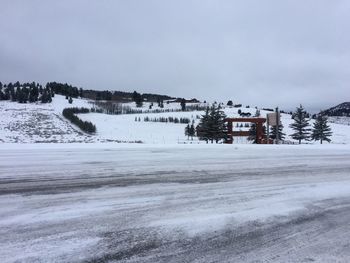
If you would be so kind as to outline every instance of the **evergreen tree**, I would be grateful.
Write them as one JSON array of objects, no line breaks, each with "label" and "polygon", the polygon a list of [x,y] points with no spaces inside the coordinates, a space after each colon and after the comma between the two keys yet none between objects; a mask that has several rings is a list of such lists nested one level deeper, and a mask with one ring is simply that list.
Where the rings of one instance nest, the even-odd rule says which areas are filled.
[{"label": "evergreen tree", "polygon": [[28,87],[24,87],[20,90],[22,90],[22,101],[23,103],[27,103],[29,95],[29,89]]},{"label": "evergreen tree", "polygon": [[8,90],[10,95],[11,101],[16,101],[17,99],[17,93],[20,92],[20,89],[16,90],[14,88],[10,82],[7,87]]},{"label": "evergreen tree", "polygon": [[[51,95],[49,94],[48,93],[46,89],[44,90],[43,91],[43,92],[40,98],[41,103],[48,103],[51,99]],[[72,99],[70,97],[69,103],[71,104],[70,100]]]},{"label": "evergreen tree", "polygon": [[11,100],[14,101],[19,101],[17,102],[22,103],[24,102],[23,99],[23,94],[21,89],[19,88],[15,90],[13,90],[15,89],[11,90]]},{"label": "evergreen tree", "polygon": [[313,125],[313,128],[311,136],[312,140],[318,141],[319,140],[321,144],[325,141],[329,142],[331,141],[330,138],[332,136],[332,132],[330,127],[328,124],[328,120],[326,116],[319,115]]},{"label": "evergreen tree", "polygon": [[[256,139],[257,135],[256,123],[252,123],[249,130],[249,135],[247,139],[248,141],[252,141],[253,143],[257,143]],[[266,136],[266,127],[264,124],[262,127],[262,132],[265,139]]]},{"label": "evergreen tree", "polygon": [[256,143],[256,124],[254,123],[253,122],[249,130],[249,135],[247,139],[249,141],[253,141],[251,142]]},{"label": "evergreen tree", "polygon": [[69,99],[69,104],[72,104],[73,100],[71,96]]},{"label": "evergreen tree", "polygon": [[200,123],[197,127],[197,136],[198,136],[200,140],[205,140],[208,144],[208,141],[214,142],[214,140],[217,144],[220,140],[225,140],[227,135],[227,129],[225,121],[226,116],[220,107],[216,107],[214,104],[210,109],[208,107],[205,113],[206,114],[201,117]]},{"label": "evergreen tree", "polygon": [[[270,134],[269,135],[271,139],[276,139],[277,137],[277,126],[271,126],[270,130]],[[278,132],[279,140],[284,140],[286,135],[283,131],[283,125],[280,124],[278,128]]]},{"label": "evergreen tree", "polygon": [[189,128],[189,135],[193,141],[193,137],[195,136],[195,129],[193,121],[191,125]]},{"label": "evergreen tree", "polygon": [[[4,100],[5,98],[5,96],[2,90],[2,86],[0,86],[0,100]],[[1,85],[1,81],[0,83]]]},{"label": "evergreen tree", "polygon": [[210,137],[209,130],[209,124],[210,120],[209,111],[209,107],[207,107],[204,115],[201,116],[200,122],[196,128],[197,137],[201,140],[205,140],[208,143]]},{"label": "evergreen tree", "polygon": [[261,110],[257,109],[256,110],[254,117],[260,117],[261,113],[260,115],[260,111]]},{"label": "evergreen tree", "polygon": [[38,99],[39,94],[39,90],[37,86],[33,86],[35,87],[31,87],[29,93],[29,102],[36,102]]},{"label": "evergreen tree", "polygon": [[188,138],[189,140],[190,134],[190,125],[188,124],[185,128],[185,136],[189,137]]},{"label": "evergreen tree", "polygon": [[52,99],[53,95],[51,94],[53,94],[50,89],[45,89],[47,90],[47,94],[48,98],[47,96],[47,102],[50,103],[52,102]]},{"label": "evergreen tree", "polygon": [[3,96],[4,94],[3,99],[6,100],[10,100],[10,96],[11,98],[10,92],[8,88],[7,89],[5,84],[4,87],[4,91]]},{"label": "evergreen tree", "polygon": [[221,140],[225,140],[227,135],[227,129],[225,121],[226,116],[224,112],[222,110],[220,106],[217,107],[213,106],[210,115],[212,120],[211,133],[212,138],[211,141],[213,144],[213,140],[217,143]]},{"label": "evergreen tree", "polygon": [[143,99],[141,94],[136,92],[137,91],[134,91],[132,96],[133,100],[136,104],[137,107],[142,107],[143,103]]},{"label": "evergreen tree", "polygon": [[183,111],[186,111],[186,101],[183,97],[183,99],[181,99],[181,104],[180,102],[181,106],[181,110]]},{"label": "evergreen tree", "polygon": [[309,121],[307,117],[308,115],[307,113],[302,106],[302,105],[300,105],[293,114],[293,118],[294,122],[289,126],[295,131],[291,136],[292,138],[299,141],[300,145],[302,140],[309,140],[310,134]]},{"label": "evergreen tree", "polygon": [[231,106],[229,107],[233,106],[233,104],[232,100],[230,100],[227,102],[227,106]]}]

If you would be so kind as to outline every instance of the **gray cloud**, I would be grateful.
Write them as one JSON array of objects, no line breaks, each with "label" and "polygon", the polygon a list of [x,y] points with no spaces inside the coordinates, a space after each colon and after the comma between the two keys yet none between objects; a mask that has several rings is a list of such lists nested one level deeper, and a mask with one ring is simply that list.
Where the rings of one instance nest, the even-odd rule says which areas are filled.
[{"label": "gray cloud", "polygon": [[177,96],[196,97],[209,100],[225,100],[229,99],[246,104],[262,106],[280,106],[284,108],[292,108],[301,102],[311,109],[320,109],[349,99],[350,61],[350,17],[350,2],[345,0],[328,1],[324,0],[294,1],[265,0],[217,1],[201,0],[193,1],[189,0],[165,1],[160,0],[108,1],[68,0],[54,1],[34,0],[30,1],[2,0],[0,4],[0,80],[6,82],[19,80],[44,82],[53,80],[67,82],[90,89],[104,89],[161,93]]}]

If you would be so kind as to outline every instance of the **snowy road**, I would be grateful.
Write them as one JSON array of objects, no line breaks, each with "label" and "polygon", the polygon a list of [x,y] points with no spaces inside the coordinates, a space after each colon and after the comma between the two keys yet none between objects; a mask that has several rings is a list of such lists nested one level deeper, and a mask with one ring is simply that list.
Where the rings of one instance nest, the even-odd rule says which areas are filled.
[{"label": "snowy road", "polygon": [[231,262],[350,262],[350,147],[345,145],[303,146],[273,146],[181,145],[167,146],[88,144],[63,144],[9,145],[3,144],[0,153],[0,262]]}]

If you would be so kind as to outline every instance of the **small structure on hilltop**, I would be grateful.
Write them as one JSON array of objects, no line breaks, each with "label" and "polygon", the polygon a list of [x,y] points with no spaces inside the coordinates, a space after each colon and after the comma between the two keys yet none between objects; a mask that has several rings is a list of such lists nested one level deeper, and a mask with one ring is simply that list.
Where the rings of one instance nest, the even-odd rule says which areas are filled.
[{"label": "small structure on hilltop", "polygon": [[264,135],[264,129],[263,125],[266,121],[266,118],[257,117],[254,117],[250,118],[226,118],[225,120],[227,123],[227,138],[225,143],[232,144],[233,142],[233,137],[243,136],[247,136],[251,135],[249,131],[233,131],[233,124],[234,122],[239,123],[245,122],[252,123],[256,125],[256,140],[255,140],[257,144],[262,144],[267,143],[266,139]]}]

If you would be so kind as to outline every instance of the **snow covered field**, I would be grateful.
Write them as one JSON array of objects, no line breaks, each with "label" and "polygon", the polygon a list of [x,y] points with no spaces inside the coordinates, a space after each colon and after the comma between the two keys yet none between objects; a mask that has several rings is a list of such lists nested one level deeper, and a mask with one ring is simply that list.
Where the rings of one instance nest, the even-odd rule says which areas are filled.
[{"label": "snow covered field", "polygon": [[[4,101],[0,101],[0,142],[21,143],[49,142],[53,143],[72,142],[91,142],[95,140],[92,136],[82,133],[79,128],[72,125],[62,116],[63,109],[71,106],[63,96],[56,95],[53,99],[54,102],[49,104],[32,104],[34,103],[21,104],[16,102]],[[88,102],[84,100],[77,100],[74,106],[89,106]]]},{"label": "snow covered field", "polygon": [[[143,120],[146,116],[153,118],[168,117],[187,118],[194,120],[198,123],[197,116],[202,115],[204,111],[157,113],[129,114],[125,115],[110,115],[97,113],[81,114],[78,116],[84,120],[90,121],[96,125],[97,129],[97,134],[92,136],[81,132],[78,128],[67,121],[62,115],[62,110],[67,107],[92,107],[91,101],[83,99],[74,99],[73,104],[69,104],[65,97],[56,94],[51,104],[22,104],[6,101],[0,101],[0,142],[18,142],[23,143],[46,142],[58,143],[75,142],[108,142],[112,141],[133,142],[140,141],[151,144],[165,144],[184,143],[187,139],[184,134],[185,124],[145,122]],[[336,123],[330,123],[333,132],[332,143],[339,144],[350,144],[350,126]],[[293,131],[288,127],[292,120],[290,114],[282,114],[281,119],[284,126],[284,131],[287,135],[286,140],[292,140],[289,136]],[[238,108],[232,108],[226,107],[224,110],[228,117],[239,117]],[[179,103],[172,103],[170,104],[164,104],[165,109],[180,109]],[[240,108],[242,112],[249,112],[254,116],[256,108]],[[247,143],[245,138],[236,138],[235,143]],[[149,103],[144,103],[143,111],[148,109]],[[267,111],[262,110],[261,115],[265,118]],[[128,106],[135,108],[134,103],[129,103]],[[135,118],[140,118],[142,122],[135,122]],[[240,128],[233,127],[238,131]],[[153,108],[158,108],[155,104]]]},{"label": "snow covered field", "polygon": [[279,145],[149,145],[107,144],[2,144],[0,154],[0,262],[219,262],[350,262],[350,145]]}]

